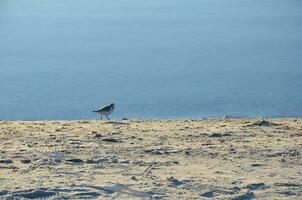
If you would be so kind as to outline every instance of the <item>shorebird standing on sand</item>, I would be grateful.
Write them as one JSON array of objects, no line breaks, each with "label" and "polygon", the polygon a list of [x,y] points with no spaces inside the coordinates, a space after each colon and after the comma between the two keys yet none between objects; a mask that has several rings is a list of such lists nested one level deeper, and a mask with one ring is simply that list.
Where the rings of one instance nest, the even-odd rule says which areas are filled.
[{"label": "shorebird standing on sand", "polygon": [[112,102],[111,104],[103,107],[95,111],[92,112],[96,112],[101,114],[100,120],[101,119],[102,121],[102,114],[103,116],[104,114],[109,121],[108,115],[110,115],[114,110],[115,106]]}]

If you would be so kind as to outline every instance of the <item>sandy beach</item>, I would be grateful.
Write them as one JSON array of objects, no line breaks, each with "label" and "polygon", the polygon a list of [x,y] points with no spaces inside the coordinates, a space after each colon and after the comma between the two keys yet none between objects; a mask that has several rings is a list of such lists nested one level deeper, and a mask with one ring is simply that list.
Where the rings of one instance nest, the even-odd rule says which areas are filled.
[{"label": "sandy beach", "polygon": [[0,121],[0,199],[32,199],[36,198],[53,199],[228,199],[239,200],[262,199],[302,199],[302,119],[236,119],[208,120],[148,120],[144,121],[134,120],[110,121],[35,121],[31,122],[15,121]]}]

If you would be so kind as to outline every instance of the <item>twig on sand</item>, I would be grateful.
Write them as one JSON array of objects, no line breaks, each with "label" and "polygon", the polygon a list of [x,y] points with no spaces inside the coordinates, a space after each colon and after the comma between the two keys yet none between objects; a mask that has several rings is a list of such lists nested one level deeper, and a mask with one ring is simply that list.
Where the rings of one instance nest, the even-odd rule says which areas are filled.
[{"label": "twig on sand", "polygon": [[156,163],[151,163],[144,171],[144,176],[148,175],[149,173],[153,168],[155,164]]}]

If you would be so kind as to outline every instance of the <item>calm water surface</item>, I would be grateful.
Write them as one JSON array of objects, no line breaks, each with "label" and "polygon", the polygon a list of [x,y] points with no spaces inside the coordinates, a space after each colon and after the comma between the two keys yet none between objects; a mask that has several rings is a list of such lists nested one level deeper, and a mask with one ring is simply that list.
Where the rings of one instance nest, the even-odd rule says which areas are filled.
[{"label": "calm water surface", "polygon": [[302,1],[298,0],[162,0],[145,1],[141,0],[88,0],[1,0],[0,5],[0,119],[12,120],[23,119],[29,120],[44,119],[92,119],[97,117],[92,110],[106,103],[115,102],[117,108],[112,118],[187,118],[220,117],[227,115],[242,117],[302,117]]}]

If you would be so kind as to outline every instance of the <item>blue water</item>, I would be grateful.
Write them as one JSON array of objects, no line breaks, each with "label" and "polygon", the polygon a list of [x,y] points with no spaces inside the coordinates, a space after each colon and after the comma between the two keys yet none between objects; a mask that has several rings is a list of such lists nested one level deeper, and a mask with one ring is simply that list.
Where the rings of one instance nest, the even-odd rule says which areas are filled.
[{"label": "blue water", "polygon": [[93,119],[98,116],[90,111],[113,101],[116,105],[116,111],[112,114],[112,118],[187,118],[220,117],[227,115],[239,117],[302,117],[302,1],[298,0],[156,0],[149,1],[136,0],[42,0],[0,0],[0,119],[12,120],[23,119],[27,120],[48,119]]}]

